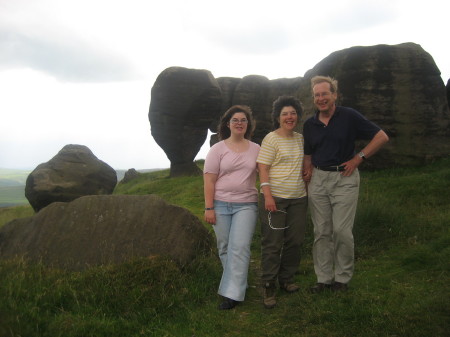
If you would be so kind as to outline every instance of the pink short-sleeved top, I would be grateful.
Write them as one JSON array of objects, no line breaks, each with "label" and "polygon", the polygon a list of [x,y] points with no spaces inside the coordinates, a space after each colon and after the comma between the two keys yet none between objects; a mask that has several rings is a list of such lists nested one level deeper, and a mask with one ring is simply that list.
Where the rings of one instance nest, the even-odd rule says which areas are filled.
[{"label": "pink short-sleeved top", "polygon": [[226,145],[224,141],[220,141],[212,146],[206,157],[204,167],[204,173],[218,174],[215,186],[215,192],[214,199],[226,202],[257,202],[258,198],[258,193],[256,188],[257,166],[256,160],[258,156],[260,145],[249,141],[249,146],[246,152],[234,152]]}]

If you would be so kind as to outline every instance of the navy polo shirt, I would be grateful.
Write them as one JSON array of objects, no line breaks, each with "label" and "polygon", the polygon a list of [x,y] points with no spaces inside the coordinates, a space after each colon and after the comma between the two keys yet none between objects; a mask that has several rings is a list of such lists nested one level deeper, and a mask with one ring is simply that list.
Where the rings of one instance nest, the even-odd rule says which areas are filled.
[{"label": "navy polo shirt", "polygon": [[355,154],[355,141],[361,139],[370,140],[382,129],[370,121],[357,111],[351,108],[338,106],[337,107],[327,126],[318,119],[318,112],[304,123],[303,133],[304,139],[304,155],[312,155],[312,162],[314,166],[337,166],[353,158]]}]

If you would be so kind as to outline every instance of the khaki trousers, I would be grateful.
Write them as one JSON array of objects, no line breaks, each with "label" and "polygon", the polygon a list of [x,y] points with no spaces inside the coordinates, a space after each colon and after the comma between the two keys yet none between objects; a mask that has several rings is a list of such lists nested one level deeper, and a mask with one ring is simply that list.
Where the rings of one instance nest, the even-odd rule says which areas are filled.
[{"label": "khaki trousers", "polygon": [[354,268],[354,241],[352,232],[358,200],[360,180],[359,171],[355,170],[350,177],[343,177],[340,172],[331,172],[314,169],[312,178],[308,188],[308,196],[311,216],[314,228],[313,260],[317,281],[321,283],[330,284],[334,281],[347,283],[352,279]]}]

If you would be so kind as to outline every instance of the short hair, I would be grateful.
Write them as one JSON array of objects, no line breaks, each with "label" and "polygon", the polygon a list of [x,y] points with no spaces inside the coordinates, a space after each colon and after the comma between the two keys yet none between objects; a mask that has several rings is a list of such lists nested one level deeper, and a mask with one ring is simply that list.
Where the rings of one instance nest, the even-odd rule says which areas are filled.
[{"label": "short hair", "polygon": [[231,134],[229,126],[230,121],[232,117],[235,113],[244,113],[248,121],[247,125],[247,129],[243,137],[250,140],[255,128],[256,124],[251,111],[250,107],[243,105],[234,105],[227,110],[222,116],[219,122],[218,127],[218,136],[219,140],[223,140],[229,138]]},{"label": "short hair", "polygon": [[311,92],[313,92],[313,89],[315,85],[325,82],[330,84],[330,91],[333,93],[337,93],[338,91],[338,81],[335,79],[328,76],[313,76],[315,77],[311,78]]},{"label": "short hair", "polygon": [[281,111],[284,107],[291,106],[296,110],[298,117],[300,117],[303,110],[301,102],[296,97],[283,95],[284,96],[280,96],[273,102],[272,113],[272,119],[274,130],[278,129],[280,126],[279,119],[281,112]]}]

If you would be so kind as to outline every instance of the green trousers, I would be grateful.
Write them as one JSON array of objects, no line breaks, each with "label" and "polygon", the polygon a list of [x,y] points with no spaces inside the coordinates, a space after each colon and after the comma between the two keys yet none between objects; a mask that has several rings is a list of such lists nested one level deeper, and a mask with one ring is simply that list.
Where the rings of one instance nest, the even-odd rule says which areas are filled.
[{"label": "green trousers", "polygon": [[261,247],[262,259],[261,263],[262,273],[262,283],[274,283],[278,280],[280,284],[292,283],[295,274],[298,270],[301,257],[301,247],[304,240],[306,225],[307,204],[308,202],[307,197],[292,199],[274,198],[277,206],[277,212],[269,212],[265,210],[264,196],[261,192],[260,196],[259,209],[261,224]]}]

